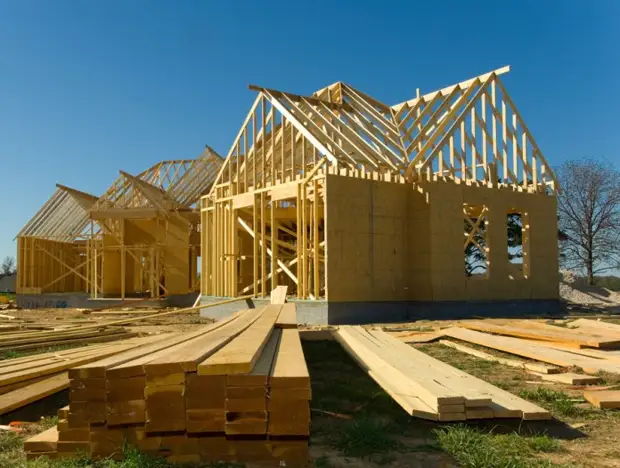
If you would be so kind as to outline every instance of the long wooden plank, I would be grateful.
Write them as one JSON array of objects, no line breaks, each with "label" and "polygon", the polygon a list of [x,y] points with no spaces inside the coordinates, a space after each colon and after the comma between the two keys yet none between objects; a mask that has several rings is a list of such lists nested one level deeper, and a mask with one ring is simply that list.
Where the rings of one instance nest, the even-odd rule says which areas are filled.
[{"label": "long wooden plank", "polygon": [[411,386],[408,378],[403,374],[397,370],[389,366],[368,349],[360,345],[346,333],[341,329],[332,332],[334,337],[357,363],[380,386],[409,414],[413,416],[431,420],[438,420],[438,413],[418,397],[417,388]]},{"label": "long wooden plank", "polygon": [[292,303],[288,303],[283,305],[280,313],[275,323],[275,328],[298,328],[296,309],[296,304]]},{"label": "long wooden plank", "polygon": [[572,385],[589,385],[601,382],[601,378],[596,376],[591,376],[569,372],[565,373],[551,374],[543,374],[535,372],[530,373],[539,377],[543,380],[546,381],[562,383]]},{"label": "long wooden plank", "polygon": [[[344,338],[350,340],[348,345],[365,347],[369,351],[383,361],[383,362],[407,376],[409,386],[415,389],[415,395],[435,411],[439,411],[440,405],[461,404],[465,404],[465,398],[462,393],[458,393],[452,390],[436,379],[429,379],[421,373],[419,367],[415,366],[420,362],[403,359],[382,346],[377,340],[373,341],[366,331],[358,327],[340,327],[338,334]],[[491,401],[489,398],[486,403]]]},{"label": "long wooden plank", "polygon": [[246,374],[251,372],[270,336],[275,322],[281,311],[282,305],[273,304],[265,307],[261,316],[234,339],[199,364],[197,369],[198,375]]},{"label": "long wooden plank", "polygon": [[284,285],[282,285],[277,287],[271,291],[271,304],[284,304],[286,301],[286,297],[288,289],[288,286]]},{"label": "long wooden plank", "polygon": [[5,414],[9,412],[22,407],[68,388],[69,384],[68,374],[65,372],[63,373],[13,391],[0,396],[0,415]]},{"label": "long wooden plank", "polygon": [[178,342],[180,333],[173,333],[171,334],[164,334],[145,338],[141,343],[136,343],[136,347],[122,353],[94,362],[70,369],[69,374],[70,378],[80,378],[84,379],[89,378],[105,378],[105,370],[115,366],[143,356],[152,354],[153,353]]},{"label": "long wooden plank", "polygon": [[[479,394],[491,397],[496,413],[500,408],[507,410],[506,417],[515,412],[520,412],[523,419],[530,420],[549,419],[551,416],[549,412],[542,408],[473,376],[424,354],[420,351],[406,345],[383,331],[372,331],[371,334],[398,350],[402,359],[410,358],[423,363],[428,366],[426,375],[432,375],[437,379],[439,371],[443,377],[447,372],[459,377],[461,381],[452,379],[446,381],[454,388],[458,388],[469,399],[470,394]],[[427,356],[423,359],[420,355]]]},{"label": "long wooden plank", "polygon": [[114,366],[105,370],[105,377],[111,379],[121,379],[141,376],[145,375],[143,366],[150,362],[176,353],[182,349],[191,342],[194,342],[199,339],[204,335],[218,329],[224,325],[237,319],[240,314],[234,314],[232,316],[209,325],[201,327],[192,331],[183,333],[177,337],[176,344],[171,344],[169,348],[162,349],[149,355],[145,355]]},{"label": "long wooden plank", "polygon": [[55,452],[57,448],[58,436],[58,431],[56,426],[53,427],[34,436],[28,439],[24,443],[24,451],[41,453],[48,452]]},{"label": "long wooden plank", "polygon": [[[620,351],[585,348],[575,348],[569,345],[559,343],[545,342],[544,347],[565,351],[573,354],[605,360],[620,364]],[[522,340],[529,343],[540,344],[540,342],[526,340]]]},{"label": "long wooden plank", "polygon": [[0,386],[8,385],[17,382],[39,377],[40,376],[52,374],[64,371],[76,366],[102,359],[113,354],[119,353],[131,348],[133,345],[120,345],[109,347],[102,351],[97,351],[83,357],[51,364],[34,369],[27,369],[9,374],[0,377]]},{"label": "long wooden plank", "polygon": [[620,391],[616,390],[594,390],[590,391],[584,391],[584,398],[592,404],[597,407],[603,409],[615,409],[620,408]]},{"label": "long wooden plank", "polygon": [[603,360],[582,356],[568,352],[547,347],[545,343],[536,343],[516,338],[495,336],[486,334],[471,330],[455,327],[443,329],[444,335],[468,342],[491,348],[509,353],[552,364],[562,367],[570,367],[575,366],[581,368],[584,372],[594,374],[603,371],[614,373],[620,373],[620,365]]},{"label": "long wooden plank", "polygon": [[290,388],[310,388],[310,378],[301,343],[298,330],[292,329],[283,329],[281,337],[277,349],[276,354],[270,374],[269,381],[271,387]]},{"label": "long wooden plank", "polygon": [[262,315],[264,309],[249,309],[234,320],[213,331],[187,343],[176,351],[167,354],[159,357],[149,362],[144,366],[145,374],[149,377],[163,376],[188,372],[196,372],[199,363],[209,356],[217,351],[250,326]]},{"label": "long wooden plank", "polygon": [[519,360],[497,357],[483,351],[477,350],[461,344],[446,340],[440,340],[439,343],[443,345],[490,362],[496,362],[510,367],[519,368],[543,374],[555,374],[560,373],[562,369],[559,367],[543,363],[519,361]]},{"label": "long wooden plank", "polygon": [[611,334],[615,334],[616,336],[620,336],[620,325],[601,321],[597,320],[583,319],[578,319],[568,324],[572,327],[576,326],[580,329],[585,330],[592,330],[596,329]]},{"label": "long wooden plank", "polygon": [[529,327],[521,321],[513,324],[503,325],[491,322],[474,321],[474,322],[465,321],[460,323],[460,327],[468,329],[509,336],[562,343],[569,343],[576,346],[591,347],[615,347],[620,346],[620,338],[614,339],[608,336],[593,334],[585,334],[569,329],[554,327],[547,325],[534,323]]},{"label": "long wooden plank", "polygon": [[2,350],[17,350],[22,351],[45,348],[49,346],[63,346],[77,344],[109,343],[112,342],[123,341],[138,336],[138,332],[125,332],[121,333],[118,333],[100,336],[95,335],[87,338],[77,338],[69,340],[56,341],[52,342],[44,342],[34,343],[16,346],[9,346],[0,348]]}]

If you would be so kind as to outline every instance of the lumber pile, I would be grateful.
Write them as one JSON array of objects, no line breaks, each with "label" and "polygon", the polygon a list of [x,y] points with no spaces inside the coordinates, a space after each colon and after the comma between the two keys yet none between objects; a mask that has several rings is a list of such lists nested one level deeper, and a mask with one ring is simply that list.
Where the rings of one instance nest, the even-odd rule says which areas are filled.
[{"label": "lumber pile", "polygon": [[601,409],[620,409],[620,391],[616,390],[588,390],[584,392],[584,398],[593,405]]},{"label": "lumber pile", "polygon": [[68,327],[62,327],[58,329],[47,327],[36,327],[40,330],[33,329],[25,330],[20,326],[16,326],[15,329],[7,328],[0,330],[0,350],[23,351],[54,346],[108,342],[122,340],[139,335],[135,332],[130,331],[123,327],[116,326],[97,325],[92,325]]},{"label": "lumber pile", "polygon": [[[201,462],[257,461],[275,464],[304,464],[307,460],[310,414],[310,381],[297,328],[290,328],[291,312],[281,304],[273,304],[257,309],[249,309],[218,322],[167,338],[159,342],[69,370],[70,400],[68,414],[59,421],[55,456],[71,456],[80,451],[97,458],[122,458],[122,448],[126,442],[151,455],[165,457],[170,463]],[[288,328],[280,328],[279,323],[285,324]]]},{"label": "lumber pile", "polygon": [[132,338],[119,343],[96,345],[56,352],[47,353],[19,358],[0,361],[0,414],[4,414],[68,388],[70,384],[67,371],[76,366],[86,365],[92,362],[152,343],[164,340],[168,335],[163,334],[138,338]]},{"label": "lumber pile", "polygon": [[343,347],[366,372],[411,415],[425,419],[440,421],[459,421],[475,419],[504,418],[520,418],[526,420],[543,420],[551,417],[548,411],[429,356],[380,330],[369,330],[355,326],[345,326],[334,332],[335,337]]}]

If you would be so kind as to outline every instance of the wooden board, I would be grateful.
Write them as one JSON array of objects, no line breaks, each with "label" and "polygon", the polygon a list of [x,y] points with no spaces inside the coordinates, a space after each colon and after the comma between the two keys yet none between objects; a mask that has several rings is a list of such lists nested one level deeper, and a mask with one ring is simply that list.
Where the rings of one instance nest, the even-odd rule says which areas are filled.
[{"label": "wooden board", "polygon": [[271,298],[271,304],[284,304],[286,301],[286,297],[288,288],[289,287],[285,285],[281,285],[272,290],[271,293],[270,300]]},{"label": "wooden board", "polygon": [[620,390],[593,390],[591,391],[584,391],[584,398],[592,404],[597,407],[603,409],[615,409],[620,408]]},{"label": "wooden board", "polygon": [[284,329],[281,333],[281,337],[276,351],[276,355],[270,373],[269,381],[271,387],[310,388],[310,377],[304,356],[298,331],[293,329]]},{"label": "wooden board", "polygon": [[251,372],[270,336],[275,322],[281,311],[283,305],[269,305],[264,308],[262,316],[230,342],[198,365],[198,375],[246,374]]},{"label": "wooden board", "polygon": [[620,346],[620,337],[614,338],[608,336],[592,333],[583,333],[573,329],[555,327],[534,322],[530,323],[523,321],[514,322],[505,325],[493,323],[488,321],[465,321],[460,324],[460,327],[472,330],[480,331],[503,335],[536,340],[557,342],[569,344],[580,347],[611,348]]},{"label": "wooden board", "polygon": [[69,380],[67,372],[63,373],[4,394],[0,396],[0,415],[5,414],[51,395],[59,392],[65,389],[69,388]]},{"label": "wooden board", "polygon": [[572,327],[578,327],[577,329],[588,331],[589,330],[597,330],[611,335],[620,336],[620,325],[606,322],[598,320],[582,319],[578,319],[567,324]]},{"label": "wooden board", "polygon": [[280,313],[275,323],[275,328],[297,328],[298,326],[296,310],[296,304],[292,303],[288,303],[283,305]]},{"label": "wooden board", "polygon": [[543,380],[546,381],[562,383],[572,385],[586,385],[599,383],[602,379],[599,377],[573,373],[543,374],[532,372],[530,373],[539,377]]},{"label": "wooden board", "polygon": [[34,436],[28,439],[24,443],[24,451],[29,452],[55,452],[57,448],[58,436],[58,431],[56,426],[53,427]]},{"label": "wooden board", "polygon": [[270,374],[280,342],[282,333],[280,329],[274,329],[258,360],[251,373],[247,374],[231,374],[226,376],[226,383],[228,387],[255,386],[267,386]]},{"label": "wooden board", "polygon": [[611,363],[603,360],[582,356],[565,351],[549,348],[543,342],[537,343],[516,338],[495,336],[475,331],[462,328],[453,327],[442,330],[445,335],[461,340],[502,351],[512,354],[556,365],[562,367],[570,367],[575,366],[581,368],[585,373],[595,374],[601,371],[616,373],[620,373],[620,364]]},{"label": "wooden board", "polygon": [[544,374],[556,374],[561,372],[561,368],[544,363],[528,362],[494,356],[483,351],[477,350],[467,346],[447,340],[440,340],[441,344],[482,359],[487,361],[500,363],[512,367],[519,368],[534,372],[538,372]]}]

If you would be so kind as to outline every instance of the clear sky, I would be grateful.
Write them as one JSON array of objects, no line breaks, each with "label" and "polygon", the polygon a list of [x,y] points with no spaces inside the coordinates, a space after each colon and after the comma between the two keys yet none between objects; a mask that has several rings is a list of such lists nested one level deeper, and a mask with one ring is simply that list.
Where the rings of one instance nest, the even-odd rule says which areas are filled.
[{"label": "clear sky", "polygon": [[197,157],[207,143],[225,156],[256,94],[246,88],[249,83],[305,94],[336,81],[344,81],[389,104],[412,98],[417,87],[424,93],[509,64],[513,70],[502,78],[551,165],[570,157],[604,157],[618,164],[620,121],[620,1],[519,0],[433,1],[236,1],[232,0],[136,1],[0,0],[0,257],[15,255],[14,236],[53,192],[58,182],[99,196],[118,175],[119,168],[135,174],[160,160]]}]

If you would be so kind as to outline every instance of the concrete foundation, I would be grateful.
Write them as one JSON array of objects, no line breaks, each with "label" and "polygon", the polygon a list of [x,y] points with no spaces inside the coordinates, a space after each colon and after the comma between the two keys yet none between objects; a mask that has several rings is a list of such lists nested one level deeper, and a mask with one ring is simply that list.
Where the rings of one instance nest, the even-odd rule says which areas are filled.
[{"label": "concrete foundation", "polygon": [[[318,325],[334,325],[403,322],[419,320],[452,320],[476,317],[501,318],[520,318],[561,315],[564,311],[564,306],[560,301],[554,300],[526,301],[491,301],[411,302],[348,302],[302,301],[290,300],[297,304],[297,315],[299,324]],[[233,313],[244,309],[258,307],[268,304],[268,299],[250,299],[201,310],[201,316],[217,319],[228,317]],[[228,298],[203,296],[200,301],[202,305],[224,300]]]},{"label": "concrete foundation", "polygon": [[[121,298],[101,298],[95,299],[91,298],[85,293],[59,293],[55,294],[16,294],[16,302],[18,306],[24,309],[57,308],[82,308],[86,309],[95,308],[104,308],[113,306],[121,302]],[[188,306],[192,306],[197,296],[195,293],[181,296],[173,296],[169,299],[140,302],[140,307],[151,307],[156,308],[169,306],[184,307],[182,304],[189,303]],[[126,307],[131,307],[132,302],[138,302],[144,300],[140,298],[125,299]]]}]

